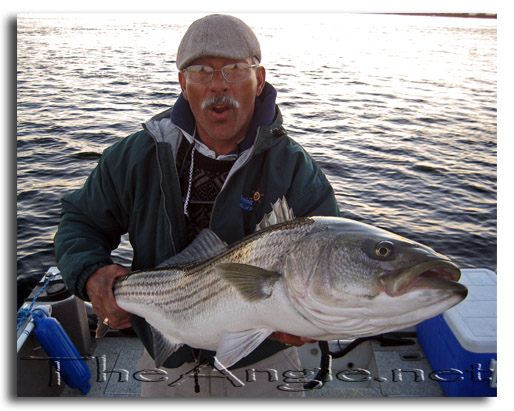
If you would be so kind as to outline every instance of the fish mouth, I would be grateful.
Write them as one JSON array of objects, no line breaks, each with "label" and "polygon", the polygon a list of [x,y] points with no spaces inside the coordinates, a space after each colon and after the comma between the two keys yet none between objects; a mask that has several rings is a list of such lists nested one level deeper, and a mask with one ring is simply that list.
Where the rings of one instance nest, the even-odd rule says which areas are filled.
[{"label": "fish mouth", "polygon": [[431,260],[406,269],[392,271],[382,274],[379,278],[386,294],[393,297],[399,296],[414,290],[427,289],[435,289],[457,294],[461,295],[463,300],[467,295],[468,289],[462,284],[457,282],[460,278],[461,274],[459,267],[450,261],[446,260]]}]

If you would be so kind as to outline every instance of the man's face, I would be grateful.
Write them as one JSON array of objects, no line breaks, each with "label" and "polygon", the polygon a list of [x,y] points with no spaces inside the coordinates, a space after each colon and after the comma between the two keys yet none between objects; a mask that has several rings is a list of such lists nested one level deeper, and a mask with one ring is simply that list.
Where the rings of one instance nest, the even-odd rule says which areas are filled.
[{"label": "man's face", "polygon": [[[249,127],[254,113],[255,97],[261,94],[265,80],[265,71],[263,67],[259,67],[255,70],[251,69],[251,76],[246,80],[236,83],[227,81],[220,72],[215,72],[211,81],[205,84],[197,84],[189,82],[181,71],[178,75],[184,96],[188,102],[196,120],[197,132],[202,142],[215,151],[217,155],[226,154],[235,149],[238,141],[244,137]],[[251,59],[243,60],[234,60],[216,57],[206,57],[195,60],[191,65],[202,65],[209,66],[216,70],[220,70],[225,65],[241,62],[252,64]],[[220,102],[202,107],[203,102],[214,96],[227,96],[237,101],[238,107],[225,102]]]}]

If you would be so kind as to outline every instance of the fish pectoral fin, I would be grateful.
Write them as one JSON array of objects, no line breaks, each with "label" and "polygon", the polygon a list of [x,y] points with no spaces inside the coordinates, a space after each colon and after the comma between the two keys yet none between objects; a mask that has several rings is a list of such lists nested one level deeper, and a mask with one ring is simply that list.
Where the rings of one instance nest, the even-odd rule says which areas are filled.
[{"label": "fish pectoral fin", "polygon": [[267,298],[273,293],[273,287],[277,280],[281,278],[281,274],[254,266],[237,263],[223,263],[215,266],[216,271],[220,277],[230,283],[247,301],[256,301]]},{"label": "fish pectoral fin", "polygon": [[153,338],[153,348],[156,365],[157,368],[161,366],[167,359],[171,354],[180,348],[184,344],[178,343],[172,341],[157,329],[150,325],[151,330]]},{"label": "fish pectoral fin", "polygon": [[265,329],[252,329],[239,332],[230,333],[226,333],[223,337],[216,352],[216,359],[226,368],[230,367],[249,354],[261,344],[273,331],[270,329],[263,328]]}]

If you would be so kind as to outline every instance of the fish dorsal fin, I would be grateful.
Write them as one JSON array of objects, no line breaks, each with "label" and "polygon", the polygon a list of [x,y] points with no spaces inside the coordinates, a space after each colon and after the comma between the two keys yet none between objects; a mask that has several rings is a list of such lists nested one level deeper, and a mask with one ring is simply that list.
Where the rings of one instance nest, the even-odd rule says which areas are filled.
[{"label": "fish dorsal fin", "polygon": [[242,358],[248,355],[260,345],[273,331],[270,329],[251,329],[244,331],[224,334],[224,335],[216,351],[216,358],[226,369],[238,362]]},{"label": "fish dorsal fin", "polygon": [[176,343],[172,341],[163,334],[153,326],[149,325],[152,333],[153,341],[153,347],[155,359],[156,367],[159,368],[167,359],[171,355],[183,345],[182,343]]},{"label": "fish dorsal fin", "polygon": [[158,267],[162,267],[191,262],[193,261],[207,259],[223,251],[227,248],[227,244],[218,237],[212,230],[205,228],[198,235],[188,246],[177,255],[173,256],[161,263]]},{"label": "fish dorsal fin", "polygon": [[223,263],[215,266],[216,271],[220,277],[228,282],[248,301],[256,301],[267,298],[272,295],[274,283],[282,276],[278,273],[250,265],[237,263]]},{"label": "fish dorsal fin", "polygon": [[260,222],[256,226],[255,232],[261,230],[270,226],[295,219],[293,210],[289,207],[284,195],[283,197],[278,199],[272,206],[272,211],[264,216]]}]

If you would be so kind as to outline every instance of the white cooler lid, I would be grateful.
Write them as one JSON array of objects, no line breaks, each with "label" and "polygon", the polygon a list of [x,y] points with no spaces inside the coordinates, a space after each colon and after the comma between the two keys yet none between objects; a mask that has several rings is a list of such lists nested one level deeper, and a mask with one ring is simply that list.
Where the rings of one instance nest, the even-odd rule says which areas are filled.
[{"label": "white cooler lid", "polygon": [[497,353],[497,276],[493,271],[486,269],[463,269],[460,282],[467,286],[469,293],[465,300],[456,306],[445,312],[443,316],[452,331],[464,349],[474,353]]}]

